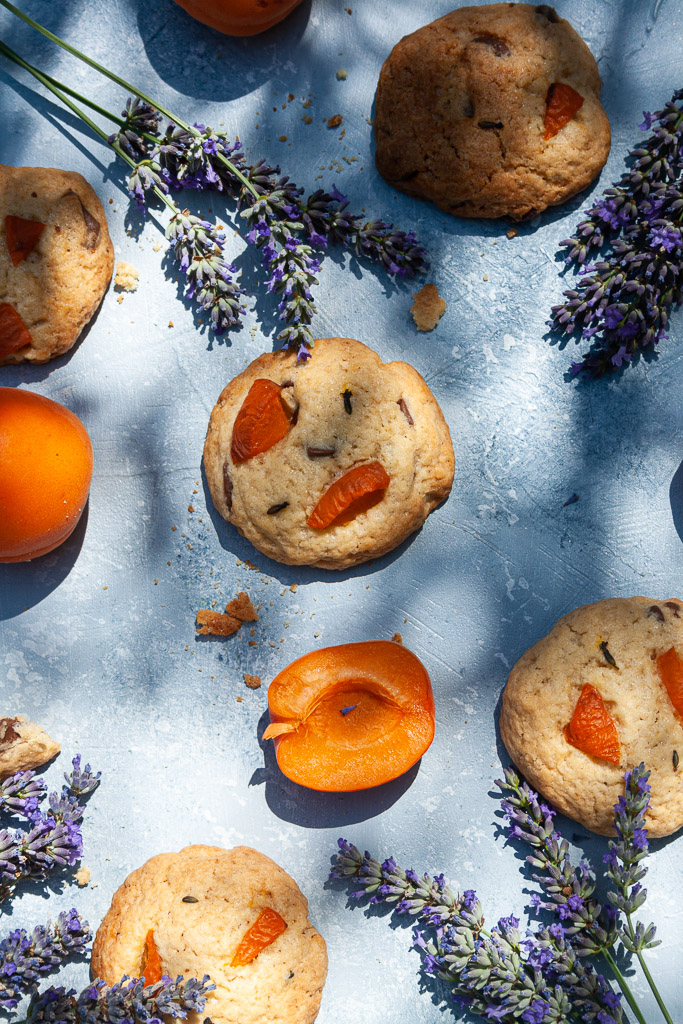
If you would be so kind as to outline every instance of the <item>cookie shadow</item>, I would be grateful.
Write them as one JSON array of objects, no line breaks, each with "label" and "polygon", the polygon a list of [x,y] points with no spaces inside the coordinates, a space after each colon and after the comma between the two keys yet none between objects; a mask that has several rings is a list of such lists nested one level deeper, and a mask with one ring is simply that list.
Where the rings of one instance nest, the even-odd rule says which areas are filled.
[{"label": "cookie shadow", "polygon": [[670,501],[674,526],[679,537],[683,542],[683,462],[681,462],[672,479],[669,491]]},{"label": "cookie shadow", "polygon": [[40,603],[52,593],[70,573],[79,555],[86,533],[89,508],[88,502],[75,529],[67,540],[51,552],[30,561],[0,564],[0,621],[11,619]]},{"label": "cookie shadow", "polygon": [[259,721],[257,729],[258,741],[264,755],[264,767],[256,770],[250,779],[249,786],[265,785],[265,796],[269,809],[281,820],[306,828],[317,829],[340,827],[365,821],[382,813],[394,804],[411,786],[419,771],[420,761],[397,779],[370,789],[347,793],[321,792],[296,784],[283,775],[278,766],[272,741],[263,741],[263,734],[269,722],[269,713],[265,711]]},{"label": "cookie shadow", "polygon": [[[424,526],[409,536],[396,548],[384,555],[343,570],[290,565],[273,560],[256,549],[253,544],[241,535],[237,528],[226,522],[214,507],[202,458],[201,476],[206,508],[213,524],[218,541],[222,548],[233,556],[252,565],[263,573],[278,580],[283,586],[300,585],[316,582],[340,582],[355,578],[368,576],[385,569],[404,554],[420,534]],[[253,565],[256,558],[257,565]]]}]

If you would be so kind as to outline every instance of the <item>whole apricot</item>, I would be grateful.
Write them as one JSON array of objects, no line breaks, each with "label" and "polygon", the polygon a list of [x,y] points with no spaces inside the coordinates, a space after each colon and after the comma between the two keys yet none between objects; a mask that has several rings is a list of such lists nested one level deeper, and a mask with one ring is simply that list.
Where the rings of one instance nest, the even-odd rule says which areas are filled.
[{"label": "whole apricot", "polygon": [[78,523],[88,498],[93,468],[93,453],[90,438],[80,419],[62,404],[32,392],[12,387],[0,387],[0,562],[27,561],[54,549],[68,538]]},{"label": "whole apricot", "polygon": [[177,0],[175,1],[197,20],[225,34],[233,36],[249,36],[258,34],[281,22],[302,0]]}]

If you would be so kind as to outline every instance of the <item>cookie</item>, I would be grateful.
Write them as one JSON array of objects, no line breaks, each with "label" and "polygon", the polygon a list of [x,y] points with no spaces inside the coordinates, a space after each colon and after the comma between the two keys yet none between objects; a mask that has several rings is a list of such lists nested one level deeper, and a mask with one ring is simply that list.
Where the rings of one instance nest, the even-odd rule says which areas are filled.
[{"label": "cookie", "polygon": [[[317,1017],[327,970],[326,943],[307,918],[308,904],[294,880],[270,858],[245,846],[228,850],[206,846],[189,846],[177,853],[156,855],[128,876],[115,894],[96,936],[92,953],[92,974],[112,985],[124,975],[139,977],[144,971],[148,933],[152,932],[154,948],[160,958],[162,974],[201,979],[207,973],[217,988],[209,994],[205,1013],[214,1024],[311,1024]],[[246,965],[233,967],[245,936],[265,910],[280,917],[287,927]]]},{"label": "cookie", "polygon": [[[435,203],[439,208],[462,217],[522,219],[563,202],[586,187],[603,167],[610,149],[610,126],[600,102],[601,81],[593,55],[574,29],[548,5],[502,3],[459,8],[400,40],[382,66],[377,90],[374,122],[377,170],[391,185],[409,194]],[[582,106],[548,139],[546,117],[564,98],[574,94]]]},{"label": "cookie", "polygon": [[0,718],[0,779],[4,779],[17,772],[37,768],[47,763],[60,752],[60,745],[47,734],[40,725],[29,721],[22,715]]},{"label": "cookie", "polygon": [[[647,824],[652,837],[668,835],[683,826],[683,770],[677,771],[675,752],[683,756],[683,721],[670,696],[657,659],[673,648],[683,659],[683,602],[635,597],[607,599],[579,608],[562,618],[544,638],[527,651],[512,669],[503,696],[500,722],[501,736],[514,763],[533,787],[539,790],[555,807],[587,828],[604,835],[613,834],[613,806],[623,791],[623,773],[643,761],[651,771],[652,801]],[[577,738],[570,727],[576,724],[577,705],[589,695],[612,721],[612,733],[616,740],[616,754],[611,761],[586,752],[575,745]]]},{"label": "cookie", "polygon": [[52,168],[13,167],[0,165],[0,364],[27,362],[42,363],[64,353],[72,347],[100,304],[113,271],[113,250],[102,205],[91,187],[80,174]]},{"label": "cookie", "polygon": [[[376,352],[353,339],[333,338],[316,341],[310,361],[297,363],[295,352],[282,350],[260,356],[224,389],[212,413],[204,450],[204,466],[213,501],[219,513],[263,553],[280,562],[340,569],[383,555],[420,527],[429,513],[450,493],[454,471],[454,456],[449,431],[440,408],[420,374],[405,362],[382,363]],[[269,381],[273,400],[284,405],[278,412],[281,438],[265,450],[244,460],[235,448],[235,424],[244,421],[247,395],[253,406],[254,386],[259,379]],[[330,522],[330,512],[341,492],[344,501],[354,500],[345,513]],[[366,489],[367,495],[367,508],[359,494]]]}]

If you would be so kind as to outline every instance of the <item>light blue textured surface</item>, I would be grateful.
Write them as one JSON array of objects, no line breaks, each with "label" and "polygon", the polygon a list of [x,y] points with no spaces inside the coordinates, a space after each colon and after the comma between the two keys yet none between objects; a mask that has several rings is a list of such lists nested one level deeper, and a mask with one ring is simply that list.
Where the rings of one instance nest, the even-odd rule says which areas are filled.
[{"label": "light blue textured surface", "polygon": [[[638,365],[617,379],[577,386],[563,377],[572,355],[543,341],[549,307],[561,294],[555,243],[569,234],[585,196],[520,228],[514,240],[506,237],[507,224],[458,221],[391,191],[373,170],[370,118],[379,66],[399,37],[450,9],[450,0],[349,0],[306,1],[283,25],[256,39],[231,41],[194,22],[170,1],[25,0],[25,10],[189,119],[218,125],[243,139],[248,157],[269,159],[307,188],[336,183],[358,208],[415,230],[432,255],[431,273],[449,307],[434,334],[417,334],[409,316],[410,286],[395,288],[380,274],[336,253],[326,261],[319,288],[317,334],[357,336],[389,359],[406,358],[426,377],[448,419],[458,458],[453,494],[411,542],[381,561],[339,574],[288,568],[263,558],[209,509],[199,461],[210,410],[225,383],[272,343],[272,303],[259,299],[242,330],[219,342],[200,332],[162,270],[161,231],[152,221],[134,235],[121,171],[103,146],[4,63],[0,67],[0,158],[4,163],[56,165],[82,172],[104,200],[117,255],[140,268],[140,288],[119,303],[111,290],[84,340],[66,357],[39,368],[0,368],[0,383],[26,387],[63,402],[82,417],[93,439],[96,464],[88,518],[65,547],[29,565],[0,567],[0,686],[2,712],[27,713],[61,741],[66,760],[78,749],[105,773],[87,817],[85,858],[94,888],[18,896],[8,909],[14,924],[32,924],[75,902],[96,925],[125,874],[157,852],[196,842],[252,845],[275,858],[298,879],[329,947],[330,971],[319,1022],[414,1023],[444,1019],[430,992],[421,992],[408,930],[346,907],[344,891],[324,886],[337,835],[417,869],[444,871],[456,886],[479,889],[489,920],[524,906],[524,866],[498,835],[491,786],[507,759],[495,723],[508,668],[563,614],[580,604],[612,596],[681,597],[683,518],[681,315],[657,361]],[[396,630],[429,668],[437,702],[437,736],[418,768],[397,783],[360,795],[320,796],[288,784],[257,740],[265,720],[267,682],[290,660],[315,647],[368,638],[390,638]],[[681,0],[557,0],[599,60],[614,148],[595,190],[619,176],[643,109],[658,109],[680,85]],[[681,841],[656,842],[647,886],[662,945],[651,954],[652,967],[676,1020],[683,1015],[680,969]],[[124,94],[2,12],[0,36],[27,57],[116,111]],[[247,629],[226,641],[199,642],[193,633],[195,609],[233,597],[242,588],[262,607],[253,649]],[[237,237],[229,245],[248,279],[260,275]],[[188,204],[226,218],[220,199],[188,196]],[[579,844],[599,865],[606,842],[593,836]],[[632,981],[653,1022],[657,1012],[637,974]],[[345,138],[321,121],[338,112],[344,117]],[[245,689],[244,671],[264,678],[260,691]],[[67,975],[84,982],[83,965]],[[562,507],[574,491],[581,501]]]}]

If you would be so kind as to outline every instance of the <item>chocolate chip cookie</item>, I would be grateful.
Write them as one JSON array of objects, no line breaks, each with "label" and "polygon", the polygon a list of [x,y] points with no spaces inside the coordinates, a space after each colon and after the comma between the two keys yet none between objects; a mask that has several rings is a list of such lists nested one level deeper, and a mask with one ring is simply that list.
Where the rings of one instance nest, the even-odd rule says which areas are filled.
[{"label": "chocolate chip cookie", "polygon": [[[671,834],[683,825],[683,769],[678,771],[678,756],[683,757],[683,602],[634,597],[608,599],[578,608],[560,620],[547,635],[526,652],[512,669],[504,692],[500,722],[501,736],[510,755],[527,780],[561,811],[597,833],[613,834],[613,806],[623,791],[623,772],[643,762],[651,771],[652,800],[648,820],[649,834],[654,837]],[[668,664],[680,665],[680,699],[672,685]],[[580,735],[573,733],[582,702],[588,707]],[[608,731],[612,742],[602,748],[591,741],[606,739]]]},{"label": "chocolate chip cookie", "polygon": [[334,338],[316,341],[310,361],[297,364],[296,353],[282,350],[260,356],[224,389],[212,413],[204,450],[204,465],[211,494],[218,512],[266,555],[284,563],[344,568],[389,552],[421,526],[429,513],[450,493],[454,471],[454,454],[448,428],[436,400],[417,370],[403,362],[382,363],[377,353],[354,339]]},{"label": "chocolate chip cookie", "polygon": [[521,219],[563,202],[587,186],[603,167],[610,149],[610,126],[600,102],[601,81],[593,55],[571,25],[548,5],[500,3],[457,9],[397,42],[382,68],[377,91],[374,123],[377,169],[389,183],[408,194],[433,201],[440,208],[458,216]]},{"label": "chocolate chip cookie", "polygon": [[100,304],[113,271],[113,250],[102,205],[91,187],[80,174],[52,168],[12,167],[0,164],[0,364],[26,362],[42,363],[64,353],[72,347]]}]

